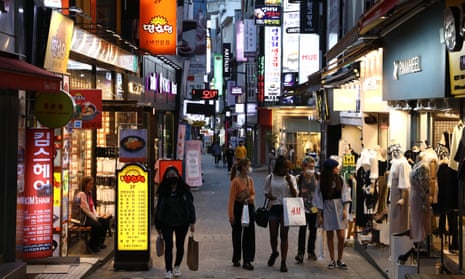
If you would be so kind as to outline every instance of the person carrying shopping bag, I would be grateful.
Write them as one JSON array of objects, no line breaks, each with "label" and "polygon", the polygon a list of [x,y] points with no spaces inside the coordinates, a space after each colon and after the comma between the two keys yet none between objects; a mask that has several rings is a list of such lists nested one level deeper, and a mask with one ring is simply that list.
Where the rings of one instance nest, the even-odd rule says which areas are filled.
[{"label": "person carrying shopping bag", "polygon": [[[178,171],[174,166],[170,166],[166,170],[157,192],[158,200],[155,215],[155,226],[159,234],[161,234],[165,243],[165,251],[164,255],[166,272],[164,278],[171,279],[173,275],[177,277],[181,275],[180,266],[183,259],[185,241],[189,228],[191,232],[195,231],[196,214],[192,194],[189,187],[182,178]],[[176,243],[176,255],[174,263],[174,271],[173,268],[173,234],[175,235]]]},{"label": "person carrying shopping bag", "polygon": [[270,200],[269,221],[270,243],[272,251],[268,261],[268,266],[273,266],[276,259],[279,255],[277,248],[278,244],[278,235],[280,236],[281,260],[280,272],[288,272],[286,261],[288,250],[288,237],[289,227],[284,226],[284,220],[283,199],[286,197],[296,197],[298,193],[295,177],[289,174],[290,162],[283,156],[278,156],[276,160],[273,172],[267,176],[264,188],[265,196]]},{"label": "person carrying shopping bag", "polygon": [[315,160],[311,157],[306,157],[302,162],[302,172],[296,177],[299,193],[299,197],[303,198],[305,210],[306,222],[306,226],[299,226],[298,241],[298,253],[295,259],[299,264],[303,262],[305,252],[306,234],[307,226],[309,231],[307,246],[308,259],[317,260],[315,252],[315,244],[317,229],[316,222],[318,209],[314,207],[312,202],[316,187],[317,181],[315,174]]},{"label": "person carrying shopping bag", "polygon": [[[243,268],[247,270],[253,270],[254,268],[252,264],[255,256],[255,227],[254,223],[255,201],[255,195],[254,180],[248,175],[252,172],[251,163],[247,157],[238,161],[235,168],[234,167],[233,172],[238,171],[238,175],[234,174],[230,186],[230,190],[228,210],[229,220],[232,227],[232,233],[233,255],[232,260],[233,266],[238,267],[240,266],[241,254],[242,252],[243,260]],[[243,210],[246,205],[249,214],[247,222],[242,221]]]}]

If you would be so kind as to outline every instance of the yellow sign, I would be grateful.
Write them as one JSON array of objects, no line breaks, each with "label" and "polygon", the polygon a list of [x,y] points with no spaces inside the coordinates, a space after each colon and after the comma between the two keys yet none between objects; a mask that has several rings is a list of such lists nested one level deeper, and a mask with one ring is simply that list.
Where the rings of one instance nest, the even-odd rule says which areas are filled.
[{"label": "yellow sign", "polygon": [[49,33],[46,51],[45,55],[44,68],[50,71],[58,73],[66,73],[72,37],[73,33],[74,23],[70,18],[63,16],[60,12],[53,11],[50,24]]},{"label": "yellow sign", "polygon": [[140,166],[136,164],[131,164],[126,166],[118,173],[117,208],[117,250],[122,251],[141,251],[148,250],[149,236],[149,200],[148,173]]}]

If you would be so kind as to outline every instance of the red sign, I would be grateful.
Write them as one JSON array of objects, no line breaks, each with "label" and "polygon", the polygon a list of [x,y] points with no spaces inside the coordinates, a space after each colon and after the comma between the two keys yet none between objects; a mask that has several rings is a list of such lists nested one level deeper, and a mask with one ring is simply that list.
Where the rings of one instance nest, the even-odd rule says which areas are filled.
[{"label": "red sign", "polygon": [[74,123],[73,128],[91,129],[95,129],[102,128],[102,89],[75,89],[73,90],[69,90],[74,99],[76,106],[76,114],[73,121]]},{"label": "red sign", "polygon": [[192,89],[192,100],[216,100],[218,97],[218,90],[214,89],[213,90],[203,89]]},{"label": "red sign", "polygon": [[23,230],[24,234],[23,251],[23,259],[50,257],[53,254],[52,237],[53,196],[52,187],[53,178],[52,174],[53,162],[53,129],[27,129],[26,140],[27,145],[26,152],[25,175],[25,186],[24,195],[19,197],[18,203],[24,204],[24,225]]}]

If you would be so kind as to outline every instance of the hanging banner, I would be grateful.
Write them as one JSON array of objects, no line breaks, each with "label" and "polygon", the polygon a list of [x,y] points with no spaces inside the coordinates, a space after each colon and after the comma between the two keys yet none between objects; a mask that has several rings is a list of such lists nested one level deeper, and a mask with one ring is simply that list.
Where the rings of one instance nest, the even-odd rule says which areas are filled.
[{"label": "hanging banner", "polygon": [[25,185],[24,195],[18,198],[18,204],[24,205],[23,248],[23,259],[43,258],[52,256],[53,250],[52,241],[53,243],[52,234],[53,198],[52,187],[53,178],[52,174],[53,164],[53,129],[28,129],[26,132],[26,142]]},{"label": "hanging banner", "polygon": [[45,54],[44,68],[50,71],[60,73],[67,73],[67,67],[71,44],[73,33],[74,24],[73,20],[67,17],[56,11],[52,11],[52,13],[49,31],[46,51]]},{"label": "hanging banner", "polygon": [[201,150],[202,142],[198,140],[190,140],[185,142],[185,180],[188,185],[195,187],[202,186],[202,177],[201,154]]},{"label": "hanging banner", "polygon": [[153,55],[176,55],[176,25],[177,3],[173,0],[161,0],[157,1],[145,0],[140,0],[140,6],[139,47],[149,52]]},{"label": "hanging banner", "polygon": [[73,128],[90,129],[97,129],[102,128],[102,89],[78,89],[76,90],[69,90],[72,96],[76,105],[76,113],[74,119]]},{"label": "hanging banner", "polygon": [[181,159],[181,161],[184,157],[184,148],[185,142],[186,136],[185,138],[186,132],[186,125],[182,124],[181,123],[178,127],[178,131],[177,148],[177,154],[176,158]]},{"label": "hanging banner", "polygon": [[121,162],[142,162],[142,163],[147,161],[147,129],[121,129],[120,132],[119,160]]}]

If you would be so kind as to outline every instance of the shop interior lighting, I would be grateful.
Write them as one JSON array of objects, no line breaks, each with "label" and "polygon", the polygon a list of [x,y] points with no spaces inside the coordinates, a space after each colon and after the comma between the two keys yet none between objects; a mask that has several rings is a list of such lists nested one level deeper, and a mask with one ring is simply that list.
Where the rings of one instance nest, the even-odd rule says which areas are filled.
[{"label": "shop interior lighting", "polygon": [[413,108],[408,104],[410,103],[406,102],[404,107],[402,107],[402,110],[407,111],[411,110]]}]

